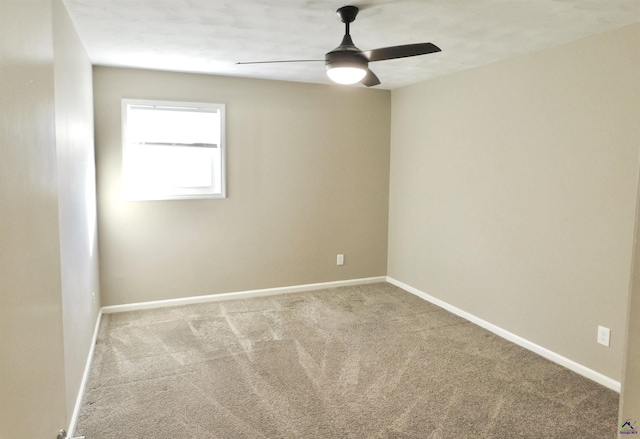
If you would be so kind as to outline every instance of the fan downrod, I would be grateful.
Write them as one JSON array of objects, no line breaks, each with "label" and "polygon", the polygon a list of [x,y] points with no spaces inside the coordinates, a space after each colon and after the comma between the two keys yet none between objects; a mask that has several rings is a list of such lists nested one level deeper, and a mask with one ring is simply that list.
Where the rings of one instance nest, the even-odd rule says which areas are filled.
[{"label": "fan downrod", "polygon": [[354,21],[359,11],[359,8],[355,6],[343,6],[336,11],[336,13],[342,22],[348,24]]}]

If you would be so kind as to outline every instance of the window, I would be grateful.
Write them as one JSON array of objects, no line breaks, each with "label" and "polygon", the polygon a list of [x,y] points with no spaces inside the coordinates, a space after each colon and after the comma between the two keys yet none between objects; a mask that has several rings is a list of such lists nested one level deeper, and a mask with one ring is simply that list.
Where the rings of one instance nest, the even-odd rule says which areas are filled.
[{"label": "window", "polygon": [[212,104],[122,99],[123,128],[123,195],[126,200],[155,200],[209,198],[225,198],[225,106],[221,104]]}]

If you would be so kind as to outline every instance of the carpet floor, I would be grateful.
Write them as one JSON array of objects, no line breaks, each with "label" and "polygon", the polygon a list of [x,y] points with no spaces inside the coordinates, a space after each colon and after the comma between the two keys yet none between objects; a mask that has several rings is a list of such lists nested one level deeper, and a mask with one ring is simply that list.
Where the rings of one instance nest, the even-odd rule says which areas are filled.
[{"label": "carpet floor", "polygon": [[91,439],[256,438],[545,438],[616,438],[618,394],[390,284],[380,283],[308,292],[103,315],[92,366],[75,433]]}]

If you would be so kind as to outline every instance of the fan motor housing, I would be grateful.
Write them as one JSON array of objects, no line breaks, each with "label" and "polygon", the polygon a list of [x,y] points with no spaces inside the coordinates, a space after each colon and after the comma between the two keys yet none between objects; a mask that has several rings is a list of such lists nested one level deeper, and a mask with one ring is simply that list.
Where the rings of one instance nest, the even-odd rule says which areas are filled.
[{"label": "fan motor housing", "polygon": [[337,50],[330,52],[325,55],[325,64],[327,69],[339,67],[360,67],[366,69],[368,68],[368,59],[358,50],[346,50]]}]

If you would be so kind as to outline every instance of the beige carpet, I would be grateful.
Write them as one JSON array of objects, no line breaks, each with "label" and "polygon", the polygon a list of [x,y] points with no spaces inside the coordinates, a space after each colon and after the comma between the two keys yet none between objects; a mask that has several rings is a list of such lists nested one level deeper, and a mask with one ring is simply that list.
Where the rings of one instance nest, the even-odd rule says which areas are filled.
[{"label": "beige carpet", "polygon": [[93,366],[76,431],[88,439],[265,438],[615,438],[619,395],[387,283],[292,294],[105,315],[100,329]]}]

